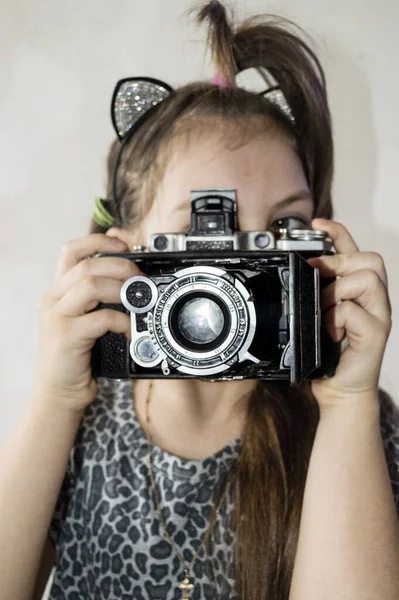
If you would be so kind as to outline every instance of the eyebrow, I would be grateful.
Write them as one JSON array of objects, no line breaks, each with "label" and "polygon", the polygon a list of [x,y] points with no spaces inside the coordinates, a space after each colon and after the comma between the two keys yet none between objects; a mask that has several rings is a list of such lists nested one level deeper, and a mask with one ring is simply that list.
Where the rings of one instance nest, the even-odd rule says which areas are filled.
[{"label": "eyebrow", "polygon": [[281,209],[286,207],[295,202],[301,200],[305,200],[307,199],[312,200],[312,196],[309,190],[303,190],[293,194],[286,198],[276,203],[272,208],[273,213],[277,209]]},{"label": "eyebrow", "polygon": [[[301,190],[278,202],[272,207],[272,215],[278,210],[280,210],[296,202],[301,200],[305,200],[309,199],[309,200],[313,201],[312,195],[311,195],[310,191],[306,190]],[[173,212],[178,212],[184,210],[188,210],[186,209],[190,207],[185,203],[180,205],[176,208],[175,208]]]}]

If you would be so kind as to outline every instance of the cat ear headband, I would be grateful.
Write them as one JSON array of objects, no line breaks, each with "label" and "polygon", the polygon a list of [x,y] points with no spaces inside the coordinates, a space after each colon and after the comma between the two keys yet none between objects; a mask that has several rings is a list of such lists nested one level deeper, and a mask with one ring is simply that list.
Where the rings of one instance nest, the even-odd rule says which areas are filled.
[{"label": "cat ear headband", "polygon": [[168,84],[156,79],[144,77],[121,79],[116,85],[111,102],[111,118],[113,125],[121,144],[114,168],[113,175],[112,191],[113,201],[100,198],[95,199],[93,218],[96,223],[102,227],[108,228],[115,224],[116,220],[111,211],[117,197],[117,174],[123,150],[127,142],[137,129],[147,120],[158,105],[172,94],[173,90]]},{"label": "cat ear headband", "polygon": [[[126,142],[154,111],[156,107],[171,95],[174,91],[168,84],[156,79],[144,77],[122,79],[118,82],[114,91],[111,104],[111,117],[113,125],[118,137],[121,141],[121,146],[114,169],[113,190],[113,195],[116,199],[116,178],[122,152]],[[213,79],[213,83],[220,87],[238,87],[261,96],[272,103],[288,118],[291,123],[295,125],[295,120],[290,107],[282,91],[266,69],[262,68],[248,68],[238,73],[234,82],[223,81],[218,75]],[[115,218],[110,211],[111,201],[96,197],[93,217],[96,223],[105,228],[111,227],[115,222]]]}]

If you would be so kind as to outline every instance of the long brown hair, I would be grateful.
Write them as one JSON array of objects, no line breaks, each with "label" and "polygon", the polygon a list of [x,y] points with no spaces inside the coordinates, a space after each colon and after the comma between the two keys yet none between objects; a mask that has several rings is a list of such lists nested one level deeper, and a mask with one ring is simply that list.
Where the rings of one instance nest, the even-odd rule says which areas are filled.
[{"label": "long brown hair", "polygon": [[[224,80],[233,81],[236,73],[250,67],[264,67],[275,78],[286,97],[295,118],[295,126],[271,103],[261,97],[235,87],[219,87],[205,81],[191,83],[178,89],[154,111],[153,115],[134,135],[124,149],[118,171],[116,186],[117,196],[112,207],[117,227],[135,228],[150,207],[157,184],[161,180],[167,166],[173,144],[181,144],[185,135],[203,126],[231,125],[229,129],[244,138],[262,130],[282,134],[293,144],[300,157],[314,201],[314,216],[332,217],[331,190],[333,171],[333,148],[331,124],[323,69],[301,30],[291,22],[274,16],[264,15],[250,18],[235,27],[230,23],[224,5],[214,0],[196,9],[198,23],[209,22],[208,42],[216,71]],[[234,518],[236,561],[235,567],[236,595],[241,600],[288,600],[297,545],[304,490],[311,451],[319,417],[318,407],[307,382],[295,388],[284,382],[259,382],[249,402],[241,453],[237,463]],[[117,139],[111,147],[108,158],[108,198],[112,197],[112,177],[120,143]],[[103,228],[92,222],[90,232],[105,232]]]}]

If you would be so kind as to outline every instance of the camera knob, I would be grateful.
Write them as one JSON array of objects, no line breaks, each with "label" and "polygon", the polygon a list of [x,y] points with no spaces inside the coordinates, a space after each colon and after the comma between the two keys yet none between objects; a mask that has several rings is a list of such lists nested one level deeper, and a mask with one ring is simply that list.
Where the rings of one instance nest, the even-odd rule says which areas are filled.
[{"label": "camera knob", "polygon": [[167,248],[169,243],[168,238],[164,235],[158,235],[154,240],[153,244],[155,249],[159,251],[163,251]]},{"label": "camera knob", "polygon": [[149,336],[143,336],[136,342],[134,350],[136,355],[144,362],[147,363],[154,361],[158,356],[158,352],[153,343],[153,342]]},{"label": "camera knob", "polygon": [[291,238],[291,232],[286,228],[279,228],[278,232],[279,234],[279,238],[282,240],[287,240]]},{"label": "camera knob", "polygon": [[270,243],[270,236],[266,233],[259,233],[255,236],[254,241],[255,245],[260,249],[263,249],[268,247]]},{"label": "camera knob", "polygon": [[328,236],[327,232],[319,230],[307,230],[295,229],[290,231],[290,238],[296,240],[306,241],[310,241],[325,240]]},{"label": "camera knob", "polygon": [[121,300],[123,304],[130,312],[137,313],[144,313],[149,311],[155,304],[158,297],[158,291],[156,285],[149,277],[137,276],[131,278],[125,282],[121,290]]}]

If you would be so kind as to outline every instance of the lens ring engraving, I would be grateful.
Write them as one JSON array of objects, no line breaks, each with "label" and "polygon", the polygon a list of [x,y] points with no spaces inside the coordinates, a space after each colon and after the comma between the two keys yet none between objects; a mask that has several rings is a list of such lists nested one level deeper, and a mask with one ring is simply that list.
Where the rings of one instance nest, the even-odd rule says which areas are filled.
[{"label": "lens ring engraving", "polygon": [[[227,273],[221,269],[210,267],[192,267],[178,272],[175,281],[170,284],[158,299],[153,311],[148,316],[147,328],[154,341],[177,367],[180,371],[195,374],[211,374],[228,368],[231,361],[243,348],[247,349],[252,341],[256,326],[256,317],[253,304],[249,299],[249,292],[238,280],[234,280],[234,285],[222,277]],[[195,350],[186,348],[176,340],[170,327],[170,321],[174,308],[184,295],[193,298],[196,291],[209,297],[214,297],[218,303],[223,303],[229,316],[230,321],[228,330],[219,344],[208,351]]]}]

